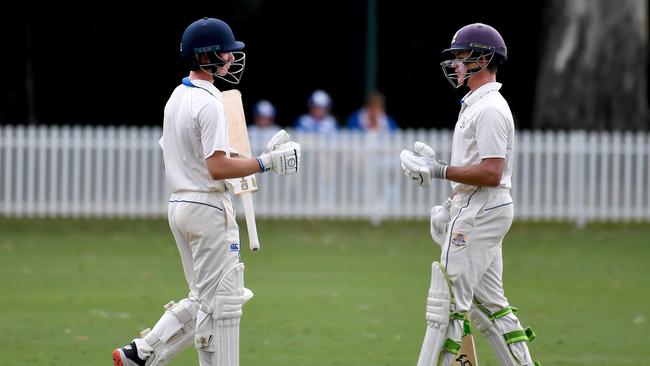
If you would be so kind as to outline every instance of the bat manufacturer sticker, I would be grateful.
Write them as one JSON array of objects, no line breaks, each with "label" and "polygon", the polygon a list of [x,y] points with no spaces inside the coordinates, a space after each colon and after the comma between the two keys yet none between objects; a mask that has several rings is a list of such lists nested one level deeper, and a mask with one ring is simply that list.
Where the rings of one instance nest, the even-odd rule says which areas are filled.
[{"label": "bat manufacturer sticker", "polygon": [[248,180],[247,181],[246,177],[242,177],[240,181],[241,186],[241,190],[244,191],[248,190],[249,189]]},{"label": "bat manufacturer sticker", "polygon": [[457,361],[459,365],[464,366],[473,366],[471,362],[467,359],[467,355],[463,354],[462,354],[457,358],[454,360]]}]

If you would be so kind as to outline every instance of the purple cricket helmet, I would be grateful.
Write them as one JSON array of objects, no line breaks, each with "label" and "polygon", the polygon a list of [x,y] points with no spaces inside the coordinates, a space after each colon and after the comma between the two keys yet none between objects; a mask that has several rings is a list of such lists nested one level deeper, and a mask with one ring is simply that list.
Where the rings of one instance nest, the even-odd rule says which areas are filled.
[{"label": "purple cricket helmet", "polygon": [[507,48],[502,37],[496,29],[488,25],[480,23],[474,23],[463,27],[456,32],[451,42],[451,46],[443,51],[443,56],[455,51],[468,50],[493,52],[500,55],[503,59],[507,59]]},{"label": "purple cricket helmet", "polygon": [[[444,73],[446,77],[455,88],[465,84],[469,77],[474,74],[483,70],[485,68],[476,63],[482,57],[486,57],[489,63],[493,58],[496,55],[503,60],[507,59],[507,48],[502,37],[496,29],[488,25],[481,23],[475,23],[464,26],[455,33],[449,48],[443,50],[442,55],[445,60],[441,64]],[[470,53],[465,59],[456,59],[454,53],[460,51],[470,51]],[[454,65],[458,66],[462,63],[464,69],[459,76]],[[477,64],[472,68],[468,67],[471,64]]]}]

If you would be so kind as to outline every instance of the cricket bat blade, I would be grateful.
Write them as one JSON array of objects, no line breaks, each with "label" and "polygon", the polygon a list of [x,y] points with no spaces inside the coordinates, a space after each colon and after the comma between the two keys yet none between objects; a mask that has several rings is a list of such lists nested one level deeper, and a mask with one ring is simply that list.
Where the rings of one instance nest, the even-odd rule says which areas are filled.
[{"label": "cricket bat blade", "polygon": [[[241,93],[236,89],[226,91],[222,92],[225,113],[228,126],[228,131],[231,148],[231,157],[246,158],[252,158],[252,154],[247,129],[242,101]],[[260,246],[255,220],[252,197],[252,193],[258,190],[255,174],[249,176],[227,180],[228,187],[233,190],[233,193],[241,199],[243,205],[249,239],[249,246],[251,251],[255,252],[259,250]]]},{"label": "cricket bat blade", "polygon": [[248,191],[240,194],[239,196],[242,201],[248,232],[249,242],[249,246],[250,250],[255,252],[259,250],[260,246],[256,225],[252,197],[252,192]]},{"label": "cricket bat blade", "polygon": [[462,337],[461,344],[461,348],[457,356],[451,366],[478,366],[478,362],[472,334],[466,334]]}]

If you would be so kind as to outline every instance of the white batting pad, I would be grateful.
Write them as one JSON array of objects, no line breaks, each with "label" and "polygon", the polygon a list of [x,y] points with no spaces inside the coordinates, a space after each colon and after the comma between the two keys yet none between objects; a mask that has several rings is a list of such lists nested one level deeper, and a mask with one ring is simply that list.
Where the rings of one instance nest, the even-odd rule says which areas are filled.
[{"label": "white batting pad", "polygon": [[442,348],[447,338],[447,330],[449,323],[451,298],[450,291],[446,278],[441,265],[437,262],[433,262],[432,269],[431,283],[427,300],[426,313],[427,327],[417,366],[428,366],[437,365]]},{"label": "white batting pad", "polygon": [[504,334],[514,331],[522,331],[522,328],[516,316],[512,313],[491,320],[488,316],[476,306],[472,305],[469,313],[469,317],[479,331],[485,338],[499,361],[499,364],[505,366],[517,366],[534,365],[534,363],[528,349],[527,343],[523,341],[516,342],[509,345],[505,342]]},{"label": "white batting pad", "polygon": [[[218,366],[239,366],[239,329],[240,321],[243,311],[243,305],[253,297],[253,292],[244,287],[244,265],[240,263],[227,272],[217,287],[217,292],[212,312],[211,321],[206,320],[206,324],[213,324],[209,335],[206,339],[205,334],[199,338],[198,331],[196,340],[201,365]],[[205,341],[204,345],[198,344]],[[199,322],[199,327],[203,324]],[[203,313],[200,309],[199,314]],[[201,333],[205,333],[202,329]]]},{"label": "white batting pad", "polygon": [[[156,324],[152,330],[146,329],[141,334],[141,339],[134,340],[139,353],[149,351],[146,366],[162,366],[168,364],[176,355],[184,350],[192,344],[194,339],[196,317],[199,303],[186,297],[178,303],[172,301],[165,305],[165,312],[161,318]],[[141,359],[143,355],[140,354]]]}]

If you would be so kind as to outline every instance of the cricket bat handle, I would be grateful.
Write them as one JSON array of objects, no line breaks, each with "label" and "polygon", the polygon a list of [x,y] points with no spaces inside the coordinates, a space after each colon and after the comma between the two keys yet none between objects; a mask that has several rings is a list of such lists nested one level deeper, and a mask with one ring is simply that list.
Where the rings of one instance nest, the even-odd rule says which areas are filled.
[{"label": "cricket bat handle", "polygon": [[255,252],[259,250],[260,246],[256,225],[252,197],[252,192],[245,192],[240,195],[243,205],[248,233],[250,250]]}]

